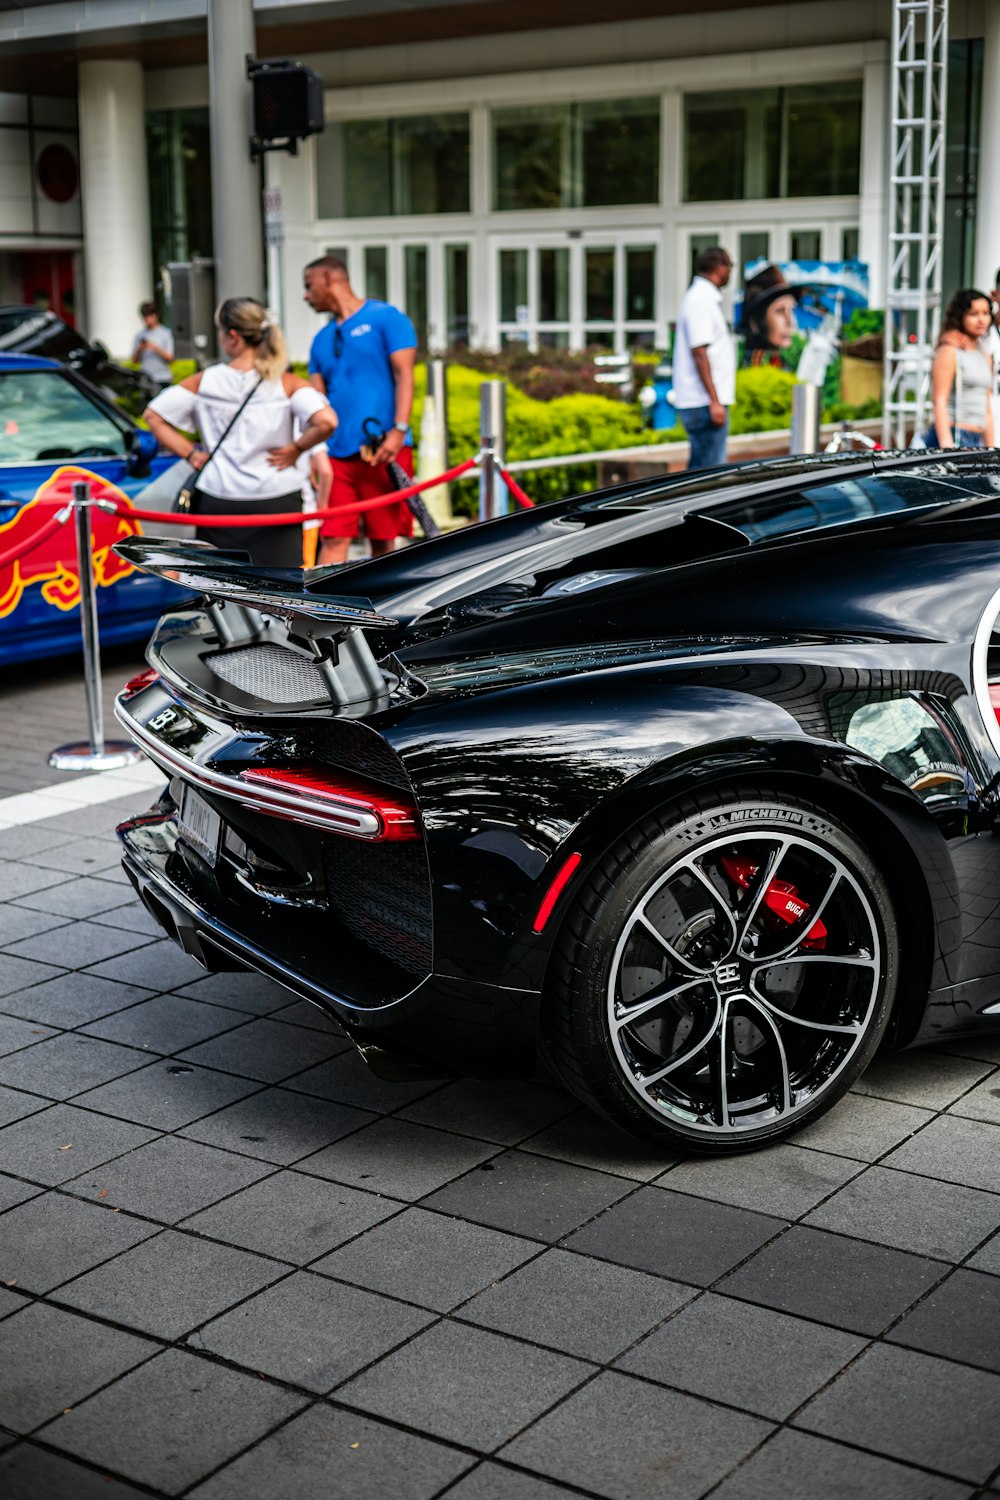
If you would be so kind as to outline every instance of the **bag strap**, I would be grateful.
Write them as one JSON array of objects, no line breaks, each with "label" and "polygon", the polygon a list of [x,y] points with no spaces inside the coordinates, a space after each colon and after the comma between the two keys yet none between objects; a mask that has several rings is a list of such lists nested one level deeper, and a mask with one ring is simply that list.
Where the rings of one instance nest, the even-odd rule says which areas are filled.
[{"label": "bag strap", "polygon": [[241,415],[260,386],[263,382],[263,376],[259,376],[257,381],[246,395],[220,437],[213,447],[205,463],[197,473],[199,479],[208,468]]}]

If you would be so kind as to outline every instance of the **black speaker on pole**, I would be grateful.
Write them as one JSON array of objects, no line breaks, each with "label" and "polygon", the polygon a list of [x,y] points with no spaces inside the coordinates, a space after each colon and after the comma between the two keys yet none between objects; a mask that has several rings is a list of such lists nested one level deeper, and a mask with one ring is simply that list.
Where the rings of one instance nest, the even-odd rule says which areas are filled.
[{"label": "black speaker on pole", "polygon": [[321,131],[324,127],[323,81],[320,75],[305,65],[285,59],[260,60],[247,56],[247,74],[253,86],[254,134],[250,139],[251,156],[256,157],[269,150],[286,150],[296,155],[298,140]]}]

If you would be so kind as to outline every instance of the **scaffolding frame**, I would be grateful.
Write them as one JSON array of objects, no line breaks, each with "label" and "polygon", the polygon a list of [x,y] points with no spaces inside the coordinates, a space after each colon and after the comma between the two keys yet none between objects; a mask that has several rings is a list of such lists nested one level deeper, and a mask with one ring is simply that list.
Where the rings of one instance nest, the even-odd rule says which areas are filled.
[{"label": "scaffolding frame", "polygon": [[890,78],[890,144],[888,265],[886,298],[883,439],[886,446],[904,448],[912,434],[921,432],[930,417],[930,369],[941,310],[948,29],[947,0],[893,0]]}]

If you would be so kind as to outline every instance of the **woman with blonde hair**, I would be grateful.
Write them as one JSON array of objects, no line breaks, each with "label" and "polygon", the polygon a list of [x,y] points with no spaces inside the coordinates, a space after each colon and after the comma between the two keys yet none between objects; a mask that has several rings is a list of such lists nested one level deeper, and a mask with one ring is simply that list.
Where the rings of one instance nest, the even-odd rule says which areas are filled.
[{"label": "woman with blonde hair", "polygon": [[[325,398],[305,381],[287,371],[287,347],[280,329],[260,303],[248,296],[224,300],[215,313],[220,345],[227,362],[213,365],[162,392],[147,406],[144,417],[163,447],[189,461],[198,472],[190,513],[249,516],[302,510],[302,491],[295,466],[301,455],[329,437],[337,420]],[[255,566],[294,567],[302,565],[302,527],[298,523],[286,526],[198,528],[198,537],[222,548],[247,551]],[[199,440],[192,443],[189,433],[196,432]]]},{"label": "woman with blonde hair", "polygon": [[949,301],[931,368],[932,425],[924,436],[926,446],[945,448],[974,448],[993,447],[994,441],[991,395],[994,374],[991,360],[979,343],[993,322],[991,304],[985,294],[973,288],[965,288],[955,292]]}]

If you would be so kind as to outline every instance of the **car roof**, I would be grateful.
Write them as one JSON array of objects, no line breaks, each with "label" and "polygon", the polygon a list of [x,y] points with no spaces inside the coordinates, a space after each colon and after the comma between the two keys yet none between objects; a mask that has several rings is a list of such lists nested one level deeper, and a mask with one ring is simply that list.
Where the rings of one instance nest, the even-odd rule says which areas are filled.
[{"label": "car roof", "polygon": [[0,354],[0,373],[31,370],[59,370],[64,367],[57,361],[35,355]]}]

